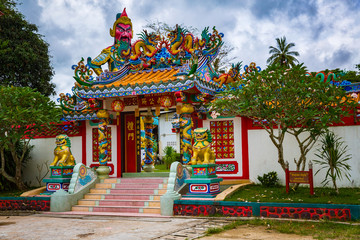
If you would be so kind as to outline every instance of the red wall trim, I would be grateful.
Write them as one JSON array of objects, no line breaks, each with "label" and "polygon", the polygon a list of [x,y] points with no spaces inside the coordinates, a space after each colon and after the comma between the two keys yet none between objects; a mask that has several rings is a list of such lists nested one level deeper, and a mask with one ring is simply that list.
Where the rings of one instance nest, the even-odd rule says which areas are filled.
[{"label": "red wall trim", "polygon": [[[355,117],[353,112],[351,112],[349,116],[345,117],[342,117],[341,121],[343,122],[341,123],[339,123],[329,124],[330,127],[345,126],[353,126],[360,125],[359,117]],[[247,124],[248,130],[256,130],[263,129],[263,127],[258,124],[254,123],[252,120],[247,118]],[[277,126],[274,126],[274,128],[277,128]]]},{"label": "red wall trim", "polygon": [[[116,125],[117,141],[117,147],[116,145],[117,151],[117,178],[120,178],[122,173],[121,158],[121,129],[121,125]],[[120,115],[116,116],[119,118],[120,118]]]},{"label": "red wall trim", "polygon": [[82,162],[85,166],[86,164],[86,156],[87,158],[86,149],[86,121],[82,121],[81,124],[80,129],[82,140]]},{"label": "red wall trim", "polygon": [[249,160],[248,141],[248,122],[250,121],[249,119],[245,117],[241,117],[241,130],[242,148],[242,164],[243,174],[241,178],[242,179],[249,179]]}]

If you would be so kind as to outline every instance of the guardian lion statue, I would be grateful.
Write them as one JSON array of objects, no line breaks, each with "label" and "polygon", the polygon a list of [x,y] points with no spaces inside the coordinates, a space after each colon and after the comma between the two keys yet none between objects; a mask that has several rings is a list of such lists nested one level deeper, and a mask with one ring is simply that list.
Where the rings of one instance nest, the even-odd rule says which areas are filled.
[{"label": "guardian lion statue", "polygon": [[56,147],[54,150],[54,161],[49,165],[52,166],[74,166],[75,164],[75,159],[70,150],[71,144],[70,140],[68,136],[64,134],[63,134],[56,136]]},{"label": "guardian lion statue", "polygon": [[215,162],[215,154],[211,148],[211,144],[212,140],[211,134],[209,130],[205,128],[196,128],[194,132],[195,138],[195,142],[193,146],[193,154],[191,160],[191,165],[202,164],[214,164]]}]

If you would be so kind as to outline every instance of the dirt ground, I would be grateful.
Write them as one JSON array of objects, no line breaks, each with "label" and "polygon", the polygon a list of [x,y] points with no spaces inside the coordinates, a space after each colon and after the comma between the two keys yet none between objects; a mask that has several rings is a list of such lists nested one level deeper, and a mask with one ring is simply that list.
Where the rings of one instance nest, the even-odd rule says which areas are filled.
[{"label": "dirt ground", "polygon": [[237,229],[230,230],[217,234],[201,238],[201,240],[226,240],[230,239],[245,240],[298,240],[310,240],[315,239],[310,236],[302,236],[291,234],[287,234],[279,233],[274,230],[268,229],[264,226],[257,226],[243,225],[236,228]]}]

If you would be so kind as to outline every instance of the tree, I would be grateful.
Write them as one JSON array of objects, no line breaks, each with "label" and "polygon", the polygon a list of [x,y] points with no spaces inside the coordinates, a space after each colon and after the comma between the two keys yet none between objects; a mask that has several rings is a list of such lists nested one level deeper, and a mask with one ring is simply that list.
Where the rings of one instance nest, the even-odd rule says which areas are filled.
[{"label": "tree", "polygon": [[272,142],[276,146],[278,153],[278,162],[285,171],[285,162],[284,158],[283,145],[285,134],[287,133],[295,137],[300,151],[300,156],[294,160],[296,166],[296,170],[304,170],[306,161],[306,156],[324,130],[328,128],[332,123],[341,121],[342,116],[347,114],[348,110],[353,108],[355,104],[342,88],[321,81],[317,78],[306,75],[306,69],[302,65],[297,65],[290,69],[286,69],[284,66],[272,65],[263,71],[259,72],[255,71],[250,72],[247,78],[231,84],[227,86],[225,90],[219,93],[217,97],[210,104],[212,110],[220,114],[234,116],[238,115],[248,117],[267,131]]},{"label": "tree", "polygon": [[[27,87],[12,87],[0,86],[0,154],[1,158],[0,173],[3,176],[9,181],[15,183],[20,190],[24,190],[26,187],[22,180],[22,174],[21,169],[30,140],[39,132],[46,128],[52,122],[59,122],[62,114],[61,109],[56,107],[55,103],[45,96]],[[5,149],[9,150],[15,163],[15,175],[13,176],[9,175],[6,170],[6,161],[4,153]],[[16,149],[18,142],[22,142],[23,147],[21,156],[18,155]]]},{"label": "tree", "polygon": [[46,96],[55,95],[55,85],[51,83],[51,79],[54,73],[50,61],[48,53],[48,44],[43,40],[41,35],[37,33],[38,29],[36,25],[28,23],[24,18],[22,14],[15,9],[16,3],[12,0],[0,0],[0,10],[3,14],[0,18],[0,57],[1,61],[0,68],[0,84],[7,86],[16,86],[29,87],[37,90]]},{"label": "tree", "polygon": [[286,38],[285,36],[281,38],[276,38],[277,46],[277,47],[270,46],[269,49],[270,49],[269,53],[271,56],[267,59],[267,63],[271,65],[276,64],[276,63],[281,65],[288,66],[286,67],[292,66],[296,63],[300,63],[299,62],[295,57],[295,56],[299,56],[299,53],[296,51],[290,51],[290,48],[294,47],[296,45],[293,43],[288,43],[286,42]]}]

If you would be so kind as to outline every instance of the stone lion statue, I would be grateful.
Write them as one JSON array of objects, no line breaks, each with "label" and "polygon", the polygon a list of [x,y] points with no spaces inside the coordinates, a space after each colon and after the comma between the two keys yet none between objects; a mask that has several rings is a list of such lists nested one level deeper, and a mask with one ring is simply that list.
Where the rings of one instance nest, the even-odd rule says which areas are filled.
[{"label": "stone lion statue", "polygon": [[195,137],[195,141],[193,145],[193,154],[191,159],[191,163],[192,165],[201,164],[210,164],[210,163],[214,164],[215,162],[215,154],[211,148],[211,144],[212,140],[211,134],[209,130],[205,128],[196,128],[194,132]]},{"label": "stone lion statue", "polygon": [[63,134],[56,136],[56,147],[54,150],[54,161],[49,165],[52,166],[74,166],[75,164],[75,160],[70,150],[71,144],[70,140],[68,136],[64,134]]}]

